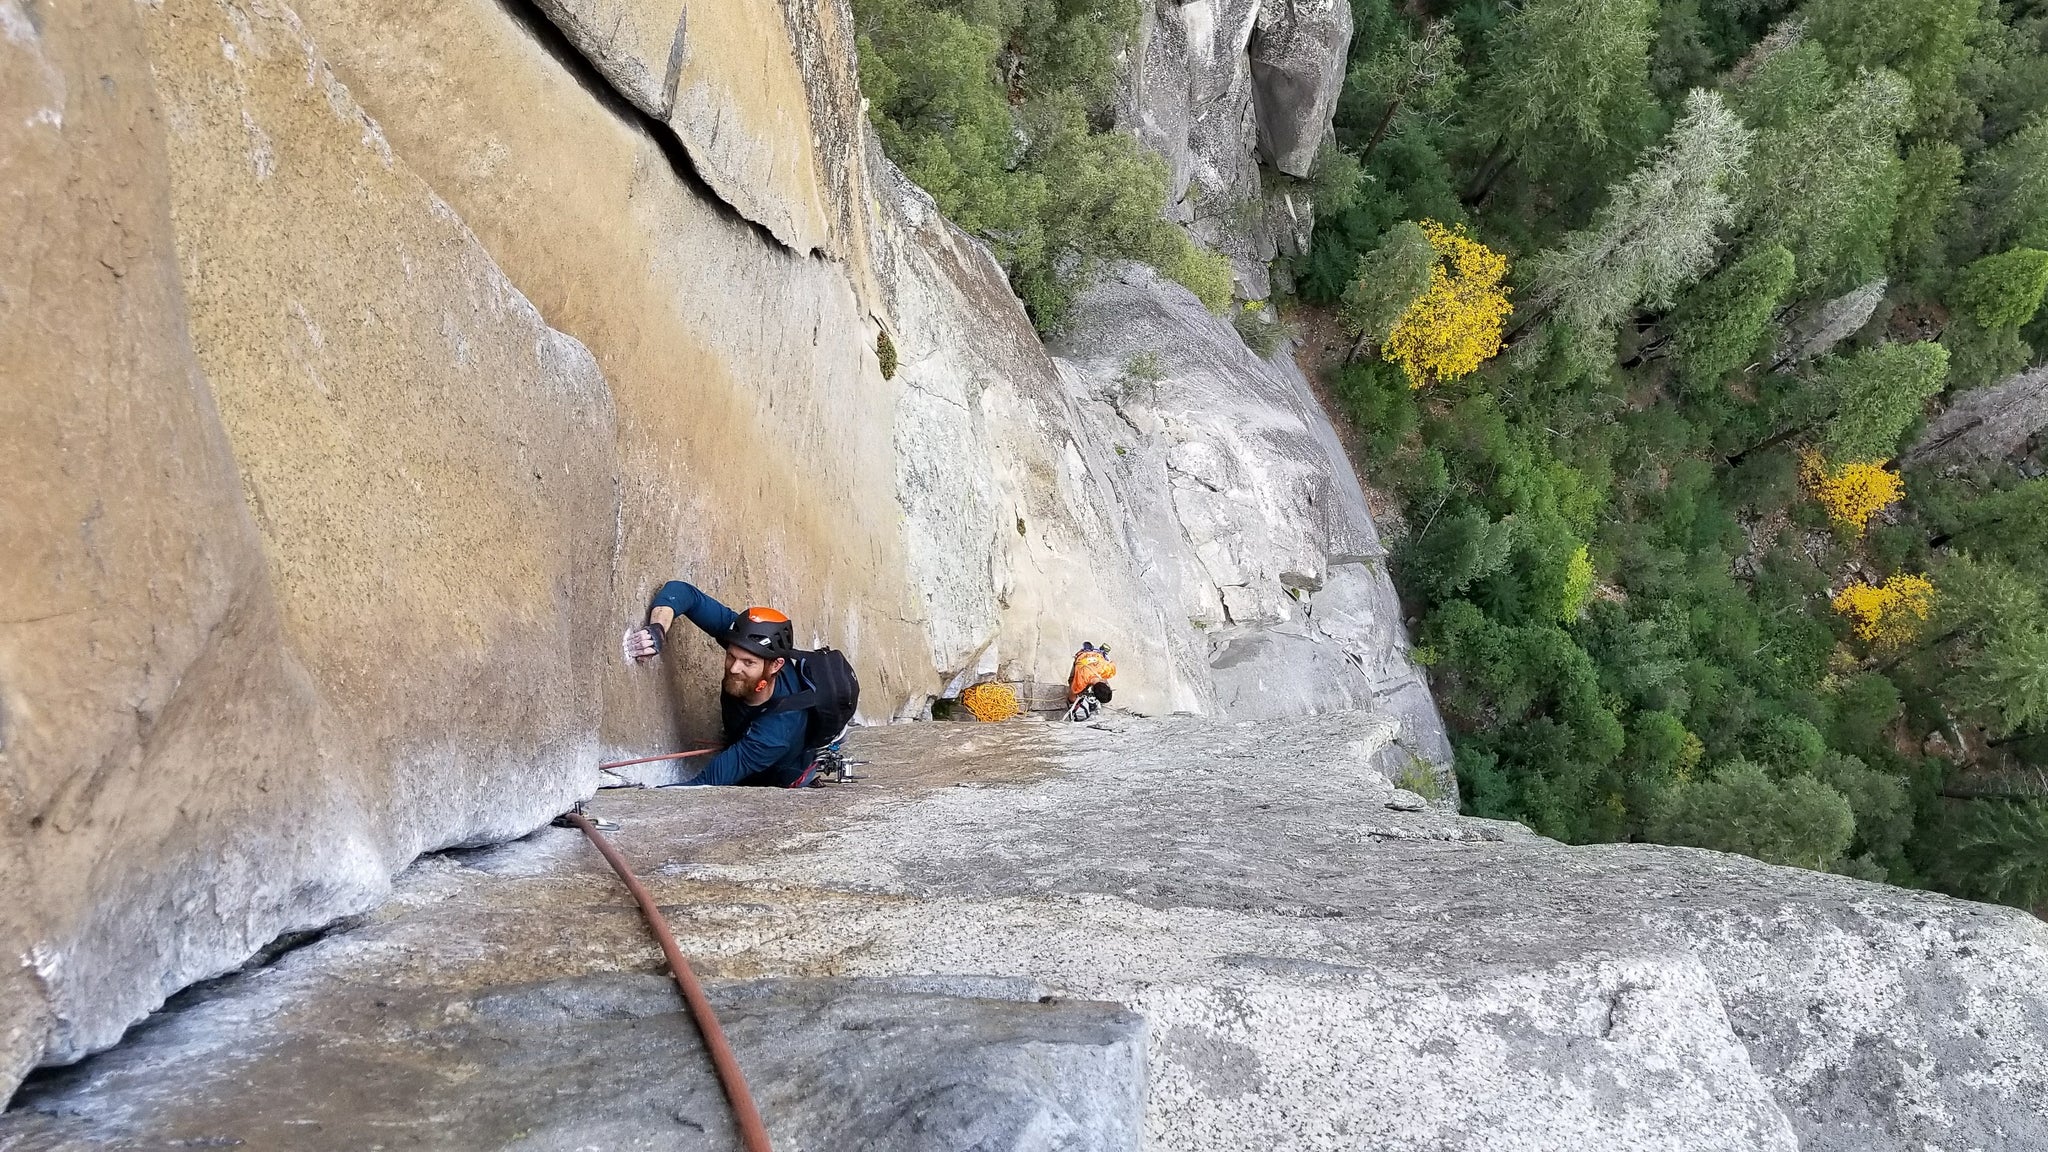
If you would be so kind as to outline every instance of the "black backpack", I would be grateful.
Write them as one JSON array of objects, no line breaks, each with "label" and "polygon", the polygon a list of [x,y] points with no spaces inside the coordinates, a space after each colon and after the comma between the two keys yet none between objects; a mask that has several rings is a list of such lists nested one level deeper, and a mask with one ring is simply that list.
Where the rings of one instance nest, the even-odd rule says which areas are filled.
[{"label": "black backpack", "polygon": [[808,709],[804,748],[808,752],[816,752],[839,738],[855,715],[859,697],[859,685],[854,669],[844,654],[827,646],[814,651],[795,651],[787,657],[796,671],[803,690],[772,702],[766,712],[774,713]]}]

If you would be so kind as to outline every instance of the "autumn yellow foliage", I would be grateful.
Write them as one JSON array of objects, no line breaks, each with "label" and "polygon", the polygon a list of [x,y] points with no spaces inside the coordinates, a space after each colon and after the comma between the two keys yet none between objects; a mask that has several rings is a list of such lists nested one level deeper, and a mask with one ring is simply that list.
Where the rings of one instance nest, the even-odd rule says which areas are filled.
[{"label": "autumn yellow foliage", "polygon": [[1932,612],[1935,596],[1934,585],[1925,577],[1914,575],[1896,575],[1875,586],[1859,581],[1849,585],[1833,598],[1832,606],[1835,612],[1850,621],[1856,636],[1878,649],[1895,649],[1911,641]]},{"label": "autumn yellow foliage", "polygon": [[1449,228],[1432,221],[1419,222],[1438,258],[1428,286],[1399,319],[1382,345],[1385,360],[1401,365],[1415,389],[1467,375],[1501,350],[1503,325],[1512,308],[1502,282],[1508,271],[1508,259],[1468,236],[1461,227]]},{"label": "autumn yellow foliage", "polygon": [[1591,598],[1596,575],[1587,546],[1580,544],[1568,562],[1559,611],[1560,620],[1568,624],[1578,619]]},{"label": "autumn yellow foliage", "polygon": [[1020,715],[1023,711],[1016,692],[1007,685],[992,682],[973,685],[963,691],[959,699],[961,704],[980,721],[989,722],[1006,720]]},{"label": "autumn yellow foliage", "polygon": [[1899,500],[1903,494],[1903,481],[1899,475],[1885,468],[1885,461],[1852,462],[1830,468],[1819,452],[1810,449],[1801,453],[1801,481],[1837,524],[1852,528],[1860,534],[1875,513]]}]

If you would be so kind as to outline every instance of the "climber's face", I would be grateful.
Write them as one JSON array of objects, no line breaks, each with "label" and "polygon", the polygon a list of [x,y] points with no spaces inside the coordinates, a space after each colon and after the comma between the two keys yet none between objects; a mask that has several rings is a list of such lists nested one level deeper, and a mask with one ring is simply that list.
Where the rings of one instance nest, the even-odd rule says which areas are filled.
[{"label": "climber's face", "polygon": [[744,698],[756,692],[764,680],[771,680],[783,667],[784,661],[780,659],[771,661],[737,646],[728,646],[726,666],[722,686],[725,694],[738,698]]}]

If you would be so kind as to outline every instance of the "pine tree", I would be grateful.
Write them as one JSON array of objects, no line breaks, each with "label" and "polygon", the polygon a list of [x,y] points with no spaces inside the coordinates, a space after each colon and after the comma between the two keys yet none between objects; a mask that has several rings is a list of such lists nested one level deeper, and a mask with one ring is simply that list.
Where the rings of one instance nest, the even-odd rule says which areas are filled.
[{"label": "pine tree", "polygon": [[1356,359],[1368,346],[1382,343],[1399,320],[1428,288],[1439,258],[1426,232],[1414,222],[1404,221],[1391,228],[1376,249],[1360,257],[1354,277],[1342,296],[1341,318],[1345,328],[1358,339],[1349,359]]},{"label": "pine tree", "polygon": [[1938,572],[1943,592],[1936,623],[1936,645],[1954,642],[1974,643],[2008,621],[2031,622],[2045,617],[2041,589],[2027,576],[2009,564],[1977,558],[1967,553],[1958,553],[1944,562]]},{"label": "pine tree", "polygon": [[1853,809],[1842,795],[1812,777],[1796,776],[1780,784],[1761,766],[1739,758],[1718,768],[1710,779],[1679,789],[1674,802],[1657,827],[1658,839],[1669,843],[1737,852],[1775,863],[1825,870],[1837,862],[1851,843],[1855,830]]},{"label": "pine tree", "polygon": [[1714,387],[1726,374],[1746,363],[1764,341],[1773,313],[1795,279],[1795,260],[1791,252],[1779,244],[1765,244],[1713,275],[1690,293],[1672,318],[1670,324],[1681,383],[1695,392]]},{"label": "pine tree", "polygon": [[1902,161],[1900,191],[1891,239],[1890,267],[1899,274],[1917,278],[1926,276],[1940,261],[1939,241],[1943,227],[1961,192],[1962,154],[1960,147],[1946,140],[1917,143],[1907,150]]},{"label": "pine tree", "polygon": [[1389,134],[1414,118],[1444,112],[1463,85],[1464,73],[1460,58],[1463,48],[1446,19],[1431,20],[1419,39],[1400,34],[1383,41],[1371,57],[1348,71],[1343,99],[1362,102],[1376,109],[1373,129],[1359,153],[1359,161],[1366,164]]},{"label": "pine tree", "polygon": [[1968,714],[1979,721],[1994,738],[2048,725],[2048,621],[2036,619],[2002,621],[1982,643],[1961,649],[1956,660],[1957,674],[1947,686],[1950,697]]},{"label": "pine tree", "polygon": [[1970,41],[1979,29],[1980,0],[1810,0],[1805,9],[1809,34],[1824,46],[1830,59],[1844,75],[1881,68],[1897,71],[1913,86],[1915,112],[1923,122],[1941,123],[1957,114],[1956,88],[1958,76],[1970,55]]},{"label": "pine tree", "polygon": [[1576,331],[1601,334],[1637,307],[1669,308],[1674,294],[1713,264],[1718,232],[1735,217],[1730,188],[1740,177],[1753,135],[1712,91],[1696,90],[1687,99],[1686,112],[1665,144],[1613,190],[1589,228],[1569,234],[1556,249],[1536,257],[1532,276],[1534,304],[1520,326],[1521,331],[1551,312]]},{"label": "pine tree", "polygon": [[1854,460],[1889,459],[1896,453],[1900,437],[1920,415],[1926,401],[1941,392],[1948,370],[1948,352],[1936,343],[1922,342],[1909,344],[1887,343],[1823,363],[1817,389],[1831,413],[1824,422],[1821,442],[1829,458]]},{"label": "pine tree", "polygon": [[1997,737],[2048,726],[2048,601],[2038,580],[2004,563],[1983,561],[1960,553],[1942,566],[1943,594],[1931,647],[1941,651],[1954,671],[1943,679],[1942,695]]},{"label": "pine tree", "polygon": [[1648,62],[1657,0],[1531,0],[1491,29],[1485,39],[1487,71],[1476,87],[1468,122],[1493,135],[1495,143],[1466,198],[1473,203],[1483,198],[1507,165],[1518,158],[1535,171],[1546,171],[1558,162],[1579,163],[1634,144],[1634,133],[1654,104],[1648,81]]},{"label": "pine tree", "polygon": [[1802,44],[1765,61],[1734,100],[1750,123],[1761,128],[1744,198],[1753,244],[1782,244],[1797,257],[1800,293],[1859,284],[1882,273],[1904,178],[1895,139],[1911,118],[1911,88],[1897,73],[1882,71],[1861,74],[1836,94],[1816,45]]},{"label": "pine tree", "polygon": [[1970,196],[1976,211],[1975,241],[1980,252],[2016,245],[2048,249],[2048,118],[2042,118],[1985,152],[1973,167],[1970,176]]},{"label": "pine tree", "polygon": [[1937,859],[1938,875],[1946,889],[1971,897],[1992,900],[2036,911],[2048,902],[2048,803],[1980,800],[1970,802],[1949,821],[1949,841]]},{"label": "pine tree", "polygon": [[1960,508],[1958,522],[1952,530],[1930,538],[1929,547],[1949,547],[2018,564],[2038,567],[2042,575],[2048,578],[2048,477],[2037,477],[2004,489],[1985,493]]},{"label": "pine tree", "polygon": [[2030,248],[2017,248],[1976,260],[1961,272],[1950,296],[1951,305],[1965,319],[1986,331],[2016,329],[2033,318],[2048,290],[2048,252]]}]

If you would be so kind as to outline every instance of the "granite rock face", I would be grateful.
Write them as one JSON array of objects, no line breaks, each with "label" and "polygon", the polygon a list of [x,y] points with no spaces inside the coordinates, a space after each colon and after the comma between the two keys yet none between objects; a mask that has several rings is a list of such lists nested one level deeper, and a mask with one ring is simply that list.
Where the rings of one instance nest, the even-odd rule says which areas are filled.
[{"label": "granite rock face", "polygon": [[2013,375],[1992,385],[1959,393],[1930,421],[1920,440],[1907,451],[1906,458],[1910,463],[1965,462],[1973,458],[1993,460],[2017,456],[2048,427],[2048,368],[2036,368]]},{"label": "granite rock face", "polygon": [[0,6],[10,139],[10,211],[4,340],[11,366],[0,478],[10,549],[0,647],[5,884],[0,1087],[30,1066],[103,1047],[176,988],[232,965],[281,932],[312,927],[377,900],[394,871],[423,850],[517,835],[587,789],[599,709],[593,686],[612,592],[606,556],[613,550],[613,483],[588,461],[609,456],[614,414],[591,353],[547,324],[436,196],[407,169],[290,21],[207,5]]},{"label": "granite rock face", "polygon": [[1889,287],[1889,280],[1880,278],[1815,307],[1810,314],[1796,318],[1779,337],[1775,363],[1780,366],[1814,360],[1828,353],[1868,324],[1885,297]]},{"label": "granite rock face", "polygon": [[[615,972],[461,989],[334,985],[339,951],[314,964],[295,964],[179,999],[137,1044],[25,1094],[29,1102],[62,1098],[122,1101],[126,1122],[26,1124],[27,1134],[0,1137],[9,1149],[75,1149],[140,1138],[184,1147],[232,1139],[243,1146],[348,1152],[391,1131],[422,1137],[438,1148],[721,1150],[739,1146],[730,1107],[671,979],[665,974]],[[1081,1148],[1138,1152],[1143,1093],[1143,1021],[1115,1005],[1040,1000],[1025,982],[801,979],[725,983],[710,994],[731,1046],[746,1053],[751,1088],[779,1147],[925,1150]],[[234,1088],[216,1079],[229,1067],[244,1080]],[[420,1075],[466,1067],[470,1075]]]},{"label": "granite rock face", "polygon": [[1186,290],[1141,266],[1123,266],[1079,299],[1074,327],[1054,344],[1055,354],[1106,453],[1093,460],[1121,501],[1129,552],[1144,570],[1156,574],[1171,626],[1185,629],[1180,648],[1202,659],[1209,689],[1198,708],[1241,720],[1377,707],[1399,723],[1388,763],[1397,772],[1408,755],[1443,765],[1450,759],[1448,740],[1425,682],[1411,659],[1400,607],[1358,479],[1301,371],[1285,350],[1264,361],[1249,350],[1230,324],[1210,314]]},{"label": "granite rock face", "polygon": [[1306,177],[1331,127],[1353,25],[1348,4],[1317,0],[1157,0],[1142,7],[1139,53],[1125,84],[1119,119],[1166,161],[1170,175],[1168,216],[1186,224],[1199,242],[1230,257],[1239,295],[1261,300],[1271,292],[1267,264],[1277,255],[1299,252],[1312,225],[1312,208],[1299,189],[1267,189],[1260,162],[1291,177]]},{"label": "granite rock face", "polygon": [[[1824,1152],[2037,1148],[2048,1140],[2048,926],[2021,913],[1692,849],[1560,846],[1510,826],[1415,810],[1370,764],[1387,733],[1376,715],[1349,713],[1257,724],[1112,716],[1097,724],[903,725],[856,733],[868,780],[822,791],[690,790],[603,793],[595,802],[719,999],[780,1148],[852,1148],[908,1114],[923,1125],[896,1147],[1113,1148],[1200,1149],[1803,1149]],[[220,1141],[305,1131],[294,1147],[358,1147],[481,1122],[466,1097],[505,1092],[506,1107],[552,1148],[572,1117],[636,1135],[675,1121],[674,1147],[730,1147],[686,1029],[648,975],[659,955],[618,883],[577,832],[550,828],[517,843],[421,860],[383,909],[265,967],[189,996],[127,1046],[30,1086],[0,1123],[0,1149],[117,1148],[136,1131]],[[957,1068],[909,1104],[910,1083],[888,1067]],[[970,1128],[968,1116],[999,1118],[1001,1131]]]},{"label": "granite rock face", "polygon": [[[0,0],[0,225],[0,346],[13,373],[0,402],[0,533],[14,551],[0,574],[0,879],[21,896],[0,915],[0,1084],[106,1046],[179,987],[236,966],[270,939],[371,907],[418,852],[520,835],[593,788],[600,756],[668,750],[713,730],[712,646],[679,645],[657,669],[624,667],[617,638],[661,580],[683,575],[730,601],[773,603],[856,661],[871,717],[918,713],[947,682],[982,669],[1056,683],[1083,639],[1116,647],[1119,699],[1145,712],[1215,706],[1211,657],[1128,547],[1134,532],[1103,441],[984,249],[954,229],[882,158],[862,115],[847,6],[735,3],[698,11],[670,0],[463,0],[421,7],[392,0]],[[884,379],[875,349],[886,332],[902,362]]]},{"label": "granite rock face", "polygon": [[1349,3],[1338,0],[1268,0],[1262,2],[1247,54],[1254,93],[1253,101],[1260,156],[1276,170],[1299,179],[1309,176],[1318,151],[1328,136],[1345,73],[1346,54],[1354,28]]}]

